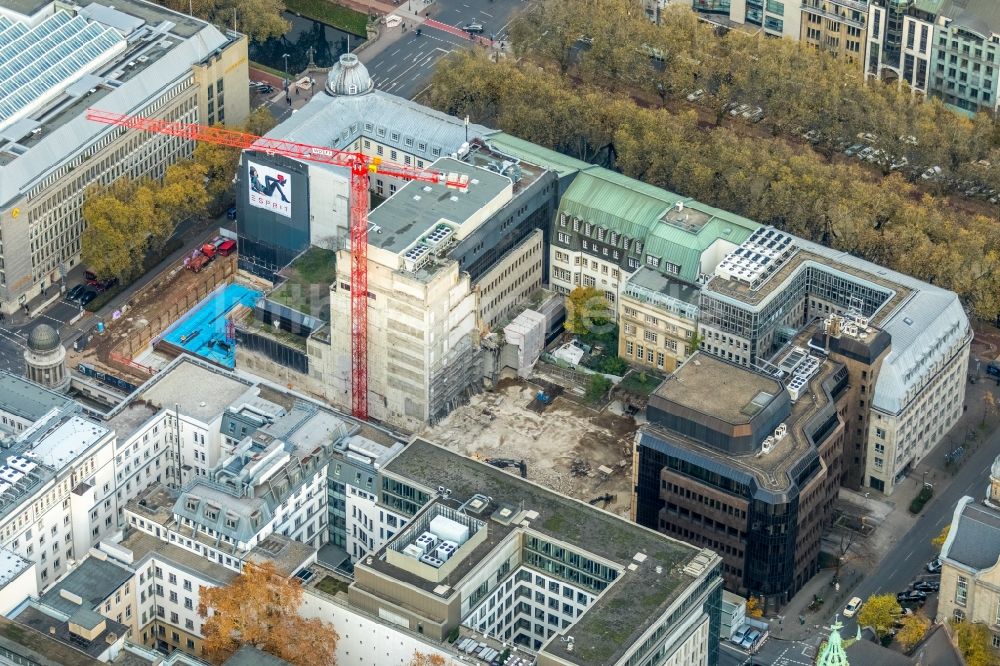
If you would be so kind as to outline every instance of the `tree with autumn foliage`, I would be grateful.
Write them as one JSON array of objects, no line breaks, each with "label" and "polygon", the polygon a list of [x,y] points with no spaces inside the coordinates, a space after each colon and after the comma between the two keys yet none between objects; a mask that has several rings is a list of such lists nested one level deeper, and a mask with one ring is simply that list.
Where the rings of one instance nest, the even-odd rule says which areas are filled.
[{"label": "tree with autumn foliage", "polygon": [[946,524],[942,529],[939,535],[932,539],[931,544],[939,554],[950,533],[950,524]]},{"label": "tree with autumn foliage", "polygon": [[206,619],[203,626],[205,656],[214,663],[221,664],[245,644],[286,660],[295,666],[336,666],[335,651],[339,636],[332,626],[317,619],[305,619],[297,613],[304,592],[297,580],[291,580],[277,573],[272,563],[267,562],[261,565],[247,564],[241,574],[225,587],[200,588],[199,614]]},{"label": "tree with autumn foliage", "polygon": [[410,663],[410,666],[445,666],[447,662],[444,657],[438,654],[426,654],[419,651],[415,651]]},{"label": "tree with autumn foliage", "polygon": [[759,598],[754,596],[750,596],[747,601],[746,608],[746,616],[753,618],[761,618],[763,615],[763,610]]}]

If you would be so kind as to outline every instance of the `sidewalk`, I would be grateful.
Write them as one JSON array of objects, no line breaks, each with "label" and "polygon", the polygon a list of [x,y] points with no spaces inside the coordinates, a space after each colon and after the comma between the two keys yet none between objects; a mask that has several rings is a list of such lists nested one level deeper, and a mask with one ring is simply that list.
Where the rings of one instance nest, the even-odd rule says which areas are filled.
[{"label": "sidewalk", "polygon": [[[940,495],[950,486],[959,467],[946,467],[945,455],[960,445],[972,450],[981,445],[984,439],[980,426],[983,415],[983,394],[989,391],[998,392],[995,382],[983,377],[974,384],[966,384],[965,411],[950,431],[934,449],[909,472],[908,477],[897,486],[893,494],[887,497],[875,492],[859,492],[841,487],[839,501],[866,511],[877,529],[869,536],[858,538],[845,557],[845,562],[841,567],[841,584],[838,592],[831,584],[835,569],[824,569],[811,579],[781,611],[771,619],[772,637],[788,640],[805,640],[817,635],[817,630],[825,624],[832,612],[843,607],[858,585],[885,558],[900,539],[916,524],[920,517],[909,513],[909,504],[923,482],[933,484],[935,495]],[[807,610],[815,595],[821,597],[825,602],[814,611]],[[970,367],[975,371],[976,359],[970,359]],[[969,433],[975,433],[975,440],[968,439]]]}]

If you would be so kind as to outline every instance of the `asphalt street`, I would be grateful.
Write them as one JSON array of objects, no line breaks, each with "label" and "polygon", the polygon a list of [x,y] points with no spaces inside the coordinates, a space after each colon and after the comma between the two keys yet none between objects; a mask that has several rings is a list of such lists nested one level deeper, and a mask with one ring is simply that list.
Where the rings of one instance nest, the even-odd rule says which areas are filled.
[{"label": "asphalt street", "polygon": [[[413,12],[419,10],[422,16],[450,27],[450,29],[434,27],[434,23],[421,25],[421,35],[417,36],[413,26],[408,24],[408,29],[395,43],[365,63],[378,89],[409,99],[413,98],[428,86],[435,66],[439,60],[453,50],[470,47],[474,42],[463,35],[456,34],[464,26],[473,22],[483,25],[483,37],[501,41],[506,39],[507,30],[515,12],[526,4],[521,0],[440,0],[428,5],[412,0],[410,6]],[[407,7],[401,2],[400,8]]]},{"label": "asphalt street", "polygon": [[[903,536],[895,546],[857,587],[851,595],[866,599],[873,594],[896,593],[905,590],[913,579],[927,574],[926,564],[937,555],[930,542],[951,519],[958,500],[966,494],[981,502],[987,489],[990,466],[1000,451],[1000,430],[993,430],[965,460],[950,484],[940,495],[936,494],[926,506],[921,517],[910,531]],[[841,618],[845,625],[842,635],[853,635],[856,630],[856,620]],[[904,499],[916,492],[916,487],[900,489]],[[843,608],[836,608],[835,612],[840,613]]]}]

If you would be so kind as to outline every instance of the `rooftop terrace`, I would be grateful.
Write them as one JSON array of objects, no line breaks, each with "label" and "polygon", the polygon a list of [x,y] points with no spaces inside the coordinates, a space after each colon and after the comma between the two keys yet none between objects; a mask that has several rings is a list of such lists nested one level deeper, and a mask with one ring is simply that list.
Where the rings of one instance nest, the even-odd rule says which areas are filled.
[{"label": "rooftop terrace", "polygon": [[[419,484],[433,494],[439,485],[449,488],[455,498],[470,498],[477,493],[491,497],[496,501],[536,512],[528,530],[574,545],[580,549],[616,563],[623,571],[571,629],[576,644],[571,652],[555,636],[544,649],[572,663],[584,665],[611,663],[676,600],[696,578],[683,570],[699,553],[695,548],[541,487],[496,468],[448,451],[418,438],[406,446],[382,471]],[[505,527],[491,520],[488,526],[491,534],[498,532],[503,536]]]}]

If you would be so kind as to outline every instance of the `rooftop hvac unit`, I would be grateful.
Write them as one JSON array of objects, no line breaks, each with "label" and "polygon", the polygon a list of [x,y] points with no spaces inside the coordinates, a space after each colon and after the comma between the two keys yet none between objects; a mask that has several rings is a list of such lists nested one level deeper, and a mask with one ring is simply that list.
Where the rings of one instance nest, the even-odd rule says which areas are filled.
[{"label": "rooftop hvac unit", "polygon": [[435,552],[435,556],[442,561],[447,561],[454,554],[458,547],[456,543],[449,541],[443,541],[437,548]]},{"label": "rooftop hvac unit", "polygon": [[419,558],[421,562],[429,565],[435,568],[439,568],[443,565],[443,561],[433,556],[429,555],[424,555]]},{"label": "rooftop hvac unit", "polygon": [[469,537],[469,527],[468,527],[442,515],[438,515],[431,520],[429,527],[429,531],[435,536],[444,541],[450,541],[460,545],[465,543]]},{"label": "rooftop hvac unit", "polygon": [[773,436],[768,436],[762,443],[761,453],[766,454],[770,453],[773,448],[775,444],[775,440]]},{"label": "rooftop hvac unit", "polygon": [[414,543],[406,546],[403,550],[404,554],[414,558],[419,559],[426,554],[422,547]]},{"label": "rooftop hvac unit", "polygon": [[434,548],[438,541],[437,537],[433,534],[429,532],[424,532],[412,543],[423,550],[422,554],[428,553]]}]

